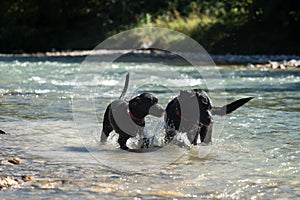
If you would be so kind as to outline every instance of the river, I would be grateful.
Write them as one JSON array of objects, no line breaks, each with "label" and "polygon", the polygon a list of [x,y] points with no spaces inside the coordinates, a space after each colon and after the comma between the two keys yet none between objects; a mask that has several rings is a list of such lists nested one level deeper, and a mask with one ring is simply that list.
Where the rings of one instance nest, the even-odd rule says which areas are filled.
[{"label": "river", "polygon": [[[136,199],[179,199],[184,198],[209,199],[300,199],[299,163],[300,147],[299,123],[300,111],[300,72],[291,70],[251,69],[240,68],[218,67],[219,80],[210,80],[205,74],[209,67],[176,66],[152,63],[117,62],[109,64],[109,68],[105,71],[96,65],[83,66],[80,59],[69,57],[56,59],[22,59],[14,58],[0,60],[0,128],[8,133],[0,136],[0,177],[13,176],[17,179],[21,179],[22,175],[29,175],[33,180],[21,182],[19,187],[0,191],[0,199],[31,198],[72,199],[87,198],[110,199],[124,199],[136,197]],[[161,153],[160,150],[144,153],[123,152],[112,141],[106,145],[99,145],[96,139],[101,129],[104,111],[109,102],[119,96],[122,90],[126,72],[130,71],[130,85],[127,100],[144,91],[150,92],[158,98],[161,105],[165,107],[169,101],[177,95],[181,89],[196,88],[204,88],[208,90],[215,105],[220,106],[231,101],[250,96],[255,98],[244,106],[225,117],[216,117],[212,147],[201,146],[186,150],[179,147],[173,147]],[[146,121],[147,132],[162,132],[162,118],[148,117]],[[5,161],[17,157],[23,161],[18,165],[10,164]]]}]

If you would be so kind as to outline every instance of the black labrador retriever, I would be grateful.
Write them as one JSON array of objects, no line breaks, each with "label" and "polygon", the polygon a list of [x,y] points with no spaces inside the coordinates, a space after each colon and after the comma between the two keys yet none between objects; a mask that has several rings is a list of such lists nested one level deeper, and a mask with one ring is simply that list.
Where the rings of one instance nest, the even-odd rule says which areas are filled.
[{"label": "black labrador retriever", "polygon": [[191,144],[196,145],[200,134],[201,143],[207,144],[211,142],[212,133],[213,119],[212,115],[225,115],[230,113],[246,103],[254,97],[243,98],[226,105],[222,107],[213,107],[211,100],[205,91],[201,89],[194,89],[192,90],[187,90],[181,91],[179,95],[167,104],[166,110],[165,121],[166,125],[165,129],[166,133],[165,139],[166,143],[170,142],[173,139],[177,132],[182,132],[187,133],[188,140]]},{"label": "black labrador retriever", "polygon": [[128,86],[129,78],[129,74],[127,74],[126,79],[125,86],[121,95],[118,100],[113,101],[107,108],[104,115],[103,125],[103,129],[101,135],[101,142],[105,142],[111,131],[115,130],[114,131],[119,134],[118,142],[122,150],[128,150],[126,143],[129,138],[137,136],[144,137],[144,132],[145,122],[144,118],[149,114],[157,117],[161,117],[164,113],[164,109],[158,104],[158,99],[149,93],[143,93],[127,102],[122,99],[126,93]]}]

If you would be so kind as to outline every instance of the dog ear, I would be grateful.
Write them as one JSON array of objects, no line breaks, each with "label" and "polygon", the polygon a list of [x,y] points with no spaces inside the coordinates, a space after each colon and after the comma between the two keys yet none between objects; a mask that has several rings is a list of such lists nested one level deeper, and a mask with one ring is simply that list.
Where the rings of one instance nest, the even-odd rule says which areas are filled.
[{"label": "dog ear", "polygon": [[136,97],[136,102],[139,103],[141,103],[142,102],[142,98],[139,96]]},{"label": "dog ear", "polygon": [[136,106],[141,103],[142,100],[140,96],[138,96],[134,98],[129,101],[129,104],[132,106]]},{"label": "dog ear", "polygon": [[240,107],[255,97],[249,97],[247,98],[243,98],[235,101],[222,107],[213,107],[211,111],[212,115],[218,115],[223,116],[232,112]]}]

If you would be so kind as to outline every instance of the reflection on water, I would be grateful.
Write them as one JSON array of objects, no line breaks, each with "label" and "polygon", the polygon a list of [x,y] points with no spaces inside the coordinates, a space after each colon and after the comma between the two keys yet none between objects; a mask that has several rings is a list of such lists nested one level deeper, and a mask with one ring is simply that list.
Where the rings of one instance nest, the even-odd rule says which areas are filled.
[{"label": "reflection on water", "polygon": [[[162,166],[153,164],[153,170],[138,172],[118,170],[111,166],[105,166],[94,153],[104,151],[100,146],[88,146],[89,152],[82,143],[82,137],[90,137],[76,128],[73,118],[71,101],[74,96],[73,89],[79,84],[86,84],[95,97],[95,104],[90,106],[98,114],[94,118],[101,124],[104,110],[112,98],[118,98],[124,83],[119,76],[125,72],[124,68],[129,67],[149,73],[150,84],[133,88],[127,98],[145,90],[155,94],[162,105],[166,105],[176,94],[169,88],[151,84],[156,80],[155,73],[166,74],[170,71],[170,66],[166,67],[156,64],[115,63],[112,71],[107,73],[109,81],[103,82],[97,73],[92,80],[80,83],[76,79],[76,75],[81,64],[71,60],[62,62],[54,61],[30,62],[24,61],[0,62],[0,128],[6,131],[8,135],[0,135],[1,149],[0,177],[12,176],[19,178],[26,173],[36,179],[23,183],[19,189],[9,190],[0,193],[0,198],[29,198],[35,196],[41,198],[50,196],[62,198],[105,198],[140,197],[144,199],[194,197],[198,199],[212,198],[235,199],[261,198],[265,199],[280,198],[295,199],[300,197],[299,165],[300,139],[299,132],[300,102],[299,98],[300,82],[300,71],[273,71],[221,69],[226,91],[220,94],[217,87],[209,91],[218,106],[222,104],[217,100],[224,94],[229,102],[248,95],[256,98],[227,117],[224,129],[216,125],[212,152],[204,158],[199,158],[199,149],[194,148],[172,162]],[[178,70],[182,76],[167,81],[175,82],[179,89],[186,87],[186,82],[192,87],[205,87],[205,81],[189,67],[178,67],[172,66],[172,70]],[[122,158],[124,152],[109,145],[107,149],[112,160]],[[19,165],[10,165],[3,162],[16,156],[25,161]],[[133,159],[127,165],[139,163],[143,166],[143,160]],[[131,85],[137,87],[139,78],[135,77]],[[90,121],[86,121],[86,130],[93,125]],[[89,116],[89,111],[81,110],[82,115]],[[216,117],[216,121],[222,121],[223,117]],[[79,98],[89,98],[88,94]],[[94,67],[90,71],[97,72]]]}]

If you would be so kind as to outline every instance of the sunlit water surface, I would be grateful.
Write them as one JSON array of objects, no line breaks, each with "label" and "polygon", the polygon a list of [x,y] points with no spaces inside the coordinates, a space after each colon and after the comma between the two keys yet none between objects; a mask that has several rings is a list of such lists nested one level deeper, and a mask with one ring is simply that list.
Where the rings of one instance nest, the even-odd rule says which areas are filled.
[{"label": "sunlit water surface", "polygon": [[[217,99],[222,96],[229,102],[243,97],[254,96],[253,100],[225,118],[216,116],[216,122],[224,120],[224,127],[216,125],[214,133],[212,151],[203,158],[199,158],[199,149],[183,150],[181,156],[169,163],[162,164],[165,154],[149,155],[150,170],[147,165],[144,170],[137,170],[118,161],[123,159],[124,152],[113,145],[106,145],[105,149],[112,158],[102,162],[97,153],[105,151],[101,145],[90,146],[86,141],[93,140],[97,133],[89,133],[89,127],[95,126],[94,122],[86,120],[83,116],[90,115],[89,110],[75,108],[75,112],[80,113],[86,128],[86,132],[78,128],[73,118],[72,102],[75,98],[83,100],[90,97],[94,97],[94,103],[90,107],[96,115],[100,132],[104,110],[111,100],[117,98],[122,90],[126,69],[132,69],[131,95],[133,96],[144,91],[149,91],[158,97],[160,104],[164,106],[173,98],[180,89],[189,88],[205,88],[205,82],[199,74],[195,73],[193,67],[165,66],[160,64],[114,63],[105,75],[101,74],[93,64],[83,72],[80,71],[81,64],[76,59],[40,60],[20,61],[16,60],[0,61],[0,127],[9,134],[0,135],[0,158],[2,162],[11,158],[18,157],[25,161],[19,165],[0,164],[0,177],[12,176],[19,178],[24,174],[34,177],[34,180],[22,184],[20,188],[1,191],[0,198],[34,198],[53,197],[70,199],[81,198],[90,198],[123,199],[127,197],[140,197],[144,199],[170,198],[223,199],[271,199],[275,198],[294,199],[300,198],[299,156],[300,150],[299,120],[300,114],[300,71],[279,71],[219,68],[226,92],[219,92],[218,88],[212,88],[209,93]],[[156,75],[167,77],[171,70],[178,72],[181,76],[169,78],[175,83],[169,88],[153,84]],[[73,91],[80,85],[88,85],[93,93],[80,96]],[[138,160],[137,153],[125,153],[130,154],[132,166],[149,162]],[[83,82],[77,81],[80,73],[92,73],[94,78]],[[155,126],[155,119],[149,118],[148,129]],[[139,80],[149,80],[149,85],[139,84]],[[110,81],[102,81],[101,76],[107,76]],[[107,166],[108,160],[112,161]],[[218,102],[219,107],[223,103]],[[184,84],[188,82],[189,87]]]}]

